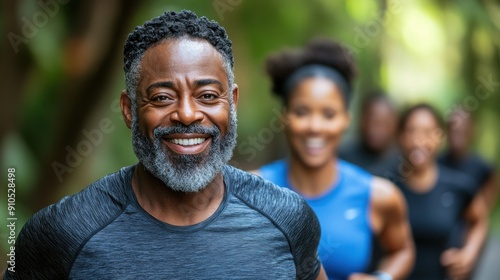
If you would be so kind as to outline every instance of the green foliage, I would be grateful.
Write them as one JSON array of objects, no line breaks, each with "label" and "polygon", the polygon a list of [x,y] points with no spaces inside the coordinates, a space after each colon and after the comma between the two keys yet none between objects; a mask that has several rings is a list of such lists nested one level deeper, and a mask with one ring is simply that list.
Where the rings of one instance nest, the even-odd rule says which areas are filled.
[{"label": "green foliage", "polygon": [[[263,62],[267,55],[284,47],[299,47],[314,36],[327,36],[342,42],[351,49],[357,60],[359,74],[353,107],[353,128],[355,128],[359,100],[369,89],[384,88],[401,104],[424,101],[434,104],[444,112],[454,106],[469,106],[479,121],[477,144],[478,150],[492,161],[500,162],[499,138],[500,96],[500,5],[494,1],[412,1],[408,0],[366,1],[349,0],[343,1],[317,0],[308,1],[250,0],[171,1],[148,0],[133,10],[133,17],[126,27],[129,31],[136,25],[167,10],[189,9],[220,22],[227,30],[234,45],[236,80],[240,87],[239,118],[239,144],[256,136],[270,126],[270,119],[277,117],[272,109],[280,109],[280,102],[270,95],[269,82],[264,73]],[[1,50],[15,56],[18,63],[28,63],[20,92],[8,93],[22,97],[10,122],[15,123],[15,128],[3,142],[2,157],[3,167],[15,164],[24,179],[18,181],[23,192],[29,193],[39,178],[41,158],[49,158],[54,149],[65,149],[64,145],[60,147],[51,146],[62,120],[57,118],[57,112],[68,109],[64,96],[69,93],[59,90],[68,84],[68,65],[80,59],[68,49],[69,40],[76,29],[69,28],[85,21],[89,17],[75,16],[85,4],[71,3],[59,6],[60,10],[28,43],[19,45],[26,50],[16,55],[10,47]],[[81,131],[96,128],[102,119],[109,118],[116,129],[104,135],[102,142],[93,149],[71,173],[65,173],[58,189],[51,194],[56,199],[79,190],[104,175],[136,161],[131,148],[130,132],[123,123],[115,102],[124,86],[120,56],[122,49],[116,49],[113,67],[113,78],[104,85],[106,94],[96,102],[76,139],[85,139]],[[249,169],[285,154],[286,148],[282,132],[278,130],[253,159],[236,149],[234,160],[242,168]],[[15,16],[19,19],[24,16],[29,18],[41,8],[29,1],[21,1],[21,5]],[[496,84],[489,87],[489,94],[483,99],[477,97],[478,89],[489,76]],[[19,207],[27,210],[30,200],[18,200]],[[4,198],[0,204],[0,219],[4,220]],[[6,24],[2,23],[3,34],[7,34]],[[74,147],[78,142],[67,140]],[[0,237],[1,247],[6,245]],[[477,104],[469,103],[475,98]],[[0,234],[6,234],[3,227]]]}]

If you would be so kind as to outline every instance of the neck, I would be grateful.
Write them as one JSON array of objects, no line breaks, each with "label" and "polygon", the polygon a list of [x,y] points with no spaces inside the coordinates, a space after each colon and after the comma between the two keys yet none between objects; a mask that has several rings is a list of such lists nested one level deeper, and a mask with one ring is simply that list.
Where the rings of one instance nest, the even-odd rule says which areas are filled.
[{"label": "neck", "polygon": [[337,162],[334,157],[325,164],[319,167],[311,167],[307,166],[300,160],[293,155],[290,162],[289,179],[294,188],[299,192],[305,196],[317,196],[322,194],[333,185],[337,178],[337,170],[336,166]]},{"label": "neck", "polygon": [[378,148],[371,147],[368,145],[367,145],[365,141],[362,141],[361,143],[361,147],[367,152],[377,156],[382,156],[388,153],[392,146],[392,144],[390,143]]},{"label": "neck", "polygon": [[456,161],[461,160],[467,154],[466,150],[464,150],[450,149],[448,152],[452,159]]},{"label": "neck", "polygon": [[138,164],[134,173],[132,186],[135,194],[140,205],[144,210],[157,219],[166,223],[177,226],[189,226],[203,221],[209,218],[218,208],[222,200],[224,193],[224,185],[222,173],[221,171],[208,186],[199,192],[187,193],[172,190],[146,170],[142,164]]},{"label": "neck", "polygon": [[431,189],[435,186],[437,180],[438,172],[437,166],[435,162],[418,168],[414,168],[413,171],[407,179],[407,185],[412,189],[417,192],[425,192]]}]

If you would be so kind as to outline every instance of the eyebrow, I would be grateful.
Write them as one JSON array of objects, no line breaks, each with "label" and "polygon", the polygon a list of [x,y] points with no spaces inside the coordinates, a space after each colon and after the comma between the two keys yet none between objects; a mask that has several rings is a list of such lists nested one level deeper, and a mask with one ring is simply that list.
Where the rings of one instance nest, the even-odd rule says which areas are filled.
[{"label": "eyebrow", "polygon": [[[170,81],[166,81],[162,82],[158,82],[151,85],[147,87],[146,92],[149,92],[154,89],[159,88],[175,88],[174,83]],[[202,80],[198,80],[195,82],[197,86],[201,86],[215,84],[221,87],[221,88],[225,88],[224,87],[223,83],[216,79],[200,79]]]},{"label": "eyebrow", "polygon": [[147,87],[146,92],[149,92],[154,89],[159,88],[174,88],[174,86],[173,82],[167,81],[163,82],[160,82],[154,83]]},{"label": "eyebrow", "polygon": [[224,87],[223,83],[218,80],[214,79],[200,79],[202,80],[197,80],[196,83],[197,86],[201,86],[215,84],[219,85],[221,88],[225,88]]}]

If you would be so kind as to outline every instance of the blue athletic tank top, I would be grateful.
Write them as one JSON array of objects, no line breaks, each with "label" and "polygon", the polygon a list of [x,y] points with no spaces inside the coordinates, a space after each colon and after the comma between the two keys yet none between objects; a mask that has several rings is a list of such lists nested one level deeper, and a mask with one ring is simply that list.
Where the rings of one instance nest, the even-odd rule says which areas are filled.
[{"label": "blue athletic tank top", "polygon": [[[321,227],[321,238],[319,248],[319,255],[329,279],[339,280],[348,278],[350,274],[357,272],[368,272],[372,251],[373,233],[370,222],[370,194],[373,175],[357,166],[338,159],[337,165],[338,171],[338,180],[330,189],[320,196],[314,197],[304,197],[319,219]],[[289,166],[287,160],[279,160],[259,168],[260,176],[280,186],[294,190],[288,179]]]}]

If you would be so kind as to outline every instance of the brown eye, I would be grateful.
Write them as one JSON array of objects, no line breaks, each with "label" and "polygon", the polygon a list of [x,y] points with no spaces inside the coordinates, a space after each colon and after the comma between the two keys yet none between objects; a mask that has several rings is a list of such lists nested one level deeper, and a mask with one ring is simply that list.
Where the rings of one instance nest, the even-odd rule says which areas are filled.
[{"label": "brown eye", "polygon": [[300,117],[305,116],[308,114],[308,110],[305,108],[298,108],[293,111],[293,112],[296,116]]},{"label": "brown eye", "polygon": [[159,96],[154,98],[153,97],[153,101],[164,101],[169,99],[165,96]]},{"label": "brown eye", "polygon": [[170,96],[166,95],[157,95],[150,99],[152,103],[154,103],[156,105],[160,105],[167,104],[171,101],[173,100]]},{"label": "brown eye", "polygon": [[201,97],[203,98],[201,99],[208,100],[213,100],[217,98],[217,95],[210,93],[204,93]]},{"label": "brown eye", "polygon": [[332,119],[336,116],[336,112],[332,110],[327,110],[323,112],[324,117],[327,119]]}]

